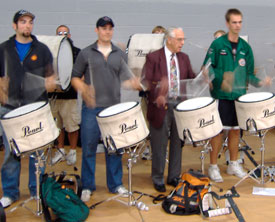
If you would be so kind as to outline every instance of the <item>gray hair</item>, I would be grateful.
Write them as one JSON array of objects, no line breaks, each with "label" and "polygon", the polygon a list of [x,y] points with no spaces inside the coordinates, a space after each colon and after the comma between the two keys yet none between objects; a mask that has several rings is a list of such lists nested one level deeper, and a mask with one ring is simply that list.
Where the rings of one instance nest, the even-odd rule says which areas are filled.
[{"label": "gray hair", "polygon": [[174,30],[179,29],[183,31],[184,30],[180,27],[169,27],[167,30],[166,37],[165,35],[166,39],[169,37],[175,37],[175,35]]}]

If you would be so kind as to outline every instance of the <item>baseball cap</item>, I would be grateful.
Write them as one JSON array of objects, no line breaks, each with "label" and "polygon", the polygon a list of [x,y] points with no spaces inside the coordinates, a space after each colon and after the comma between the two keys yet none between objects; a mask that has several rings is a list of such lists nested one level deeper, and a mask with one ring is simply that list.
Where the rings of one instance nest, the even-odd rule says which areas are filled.
[{"label": "baseball cap", "polygon": [[17,23],[20,17],[25,16],[30,16],[33,20],[35,17],[35,15],[30,12],[26,10],[19,10],[19,11],[15,13],[13,20],[14,23]]},{"label": "baseball cap", "polygon": [[111,18],[107,16],[105,16],[100,18],[99,18],[96,24],[96,28],[97,27],[101,26],[102,27],[106,25],[106,24],[110,24],[113,28],[114,26],[114,24]]}]

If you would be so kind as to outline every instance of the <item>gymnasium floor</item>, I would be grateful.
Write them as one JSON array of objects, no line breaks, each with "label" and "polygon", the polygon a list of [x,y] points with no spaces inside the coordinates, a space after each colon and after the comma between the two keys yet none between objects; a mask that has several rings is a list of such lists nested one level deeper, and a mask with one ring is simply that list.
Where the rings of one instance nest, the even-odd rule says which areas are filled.
[{"label": "gymnasium floor", "polygon": [[[251,222],[261,221],[270,222],[275,220],[275,197],[269,196],[261,196],[252,194],[253,187],[275,188],[274,182],[267,182],[263,185],[259,184],[253,180],[248,178],[237,186],[237,191],[241,196],[234,199],[245,220]],[[87,221],[92,221],[103,222],[107,221],[118,222],[125,221],[129,222],[142,221],[137,209],[132,206],[128,207],[117,201],[112,200],[98,205],[95,209],[91,210]],[[144,221],[155,222],[164,221],[168,222],[179,221],[194,221],[194,222],[207,220],[212,221],[222,221],[226,222],[233,221],[238,221],[234,213],[227,215],[204,219],[200,215],[184,216],[176,216],[165,213],[160,204],[153,204],[151,198],[145,196],[139,199],[149,207],[149,211],[141,211]],[[29,198],[27,186],[28,174],[28,157],[22,157],[21,182],[20,188],[21,194],[20,200],[15,203],[10,207],[6,209],[7,221],[18,222],[26,221],[31,222],[44,221],[43,217],[35,216],[31,211],[21,207],[11,213],[7,211],[21,202]],[[132,189],[156,196],[158,194],[154,189],[150,178],[151,168],[151,161],[139,159],[132,169]],[[92,196],[90,202],[87,203],[88,206],[114,196],[114,194],[110,194],[106,188],[105,165],[104,153],[97,153],[97,164],[96,179],[97,189]],[[201,147],[193,147],[189,145],[184,147],[182,156],[183,160],[182,172],[186,172],[189,168],[196,169],[200,169],[200,153]],[[226,162],[223,153],[219,161],[219,163],[224,182],[217,185],[225,190],[221,193],[216,186],[212,186],[212,190],[222,195],[235,184],[240,180],[238,178],[226,174]],[[265,166],[275,165],[275,148],[275,131],[270,129],[265,139]],[[54,172],[58,173],[64,170],[69,173],[73,172],[80,174],[81,164],[81,148],[77,148],[77,152],[78,160],[76,165],[77,171],[72,166],[68,166],[65,161],[52,166],[47,165],[47,172]],[[260,160],[260,138],[250,135],[245,135],[244,138],[250,147],[254,150],[255,154],[253,157],[259,164]],[[123,155],[123,165],[124,175],[123,180],[126,187],[128,186],[127,153]],[[255,168],[250,160],[245,156],[244,168],[248,170]],[[26,205],[31,209],[36,210],[36,202],[33,200]],[[0,151],[0,162],[3,162],[4,151]],[[209,160],[208,155],[204,163],[207,170]],[[224,200],[218,201],[219,207],[224,207]],[[167,190],[166,195],[174,188],[170,186],[166,186]],[[127,201],[127,198],[120,199]],[[268,176],[266,180],[271,179]],[[0,194],[2,197],[2,190]]]}]

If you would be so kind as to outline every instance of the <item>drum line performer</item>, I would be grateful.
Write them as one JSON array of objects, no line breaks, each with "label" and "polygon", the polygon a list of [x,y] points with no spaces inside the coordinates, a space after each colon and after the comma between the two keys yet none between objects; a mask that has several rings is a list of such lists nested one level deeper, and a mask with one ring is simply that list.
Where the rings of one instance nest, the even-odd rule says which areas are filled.
[{"label": "drum line performer", "polygon": [[[47,92],[54,91],[56,87],[56,79],[54,73],[52,64],[53,60],[51,53],[47,46],[37,40],[35,36],[32,35],[34,15],[30,12],[25,10],[20,10],[14,14],[12,27],[15,31],[15,35],[0,45],[1,57],[1,71],[0,75],[1,97],[1,116],[8,112],[23,105],[38,101],[47,101]],[[8,207],[15,201],[19,199],[20,192],[19,189],[20,173],[21,167],[20,158],[16,158],[11,153],[10,146],[4,133],[5,156],[1,171],[2,186],[3,192],[3,196],[0,201],[3,207]],[[28,92],[28,81],[23,82],[27,72],[39,77],[45,78],[45,88],[35,90],[35,92]],[[31,157],[29,159],[29,181],[28,186],[30,191],[30,195],[35,198],[36,194],[35,158]],[[44,168],[40,170],[43,174]],[[37,95],[42,94],[38,97]]]},{"label": "drum line performer", "polygon": [[[77,104],[77,92],[70,85],[68,91],[51,93],[49,94],[49,98],[53,98],[50,102],[52,112],[53,116],[57,119],[57,124],[59,129],[61,129],[60,134],[58,138],[58,142],[57,147],[58,149],[52,159],[52,165],[60,161],[64,161],[66,159],[67,165],[75,165],[77,160],[76,149],[78,140],[80,119],[80,115]],[[72,41],[69,27],[65,25],[59,25],[56,30],[56,35],[63,36],[67,36],[67,40],[68,40],[71,46],[73,55],[73,63],[74,63],[80,50],[80,49],[74,46]],[[70,151],[66,154],[64,147],[65,139],[65,130],[67,133],[70,147]]]},{"label": "drum line performer", "polygon": [[190,63],[189,56],[182,52],[181,51],[185,41],[183,29],[179,27],[171,27],[167,30],[165,46],[158,50],[147,55],[143,71],[149,87],[148,91],[148,106],[147,117],[150,125],[152,156],[152,179],[155,189],[160,192],[165,192],[166,188],[164,182],[164,172],[166,160],[166,153],[169,135],[170,133],[170,141],[169,160],[167,185],[177,186],[181,172],[181,167],[182,153],[181,142],[178,135],[177,128],[173,111],[173,107],[182,100],[179,93],[180,80],[194,78],[195,76]]},{"label": "drum line performer", "polygon": [[[252,50],[249,44],[239,36],[242,26],[242,22],[243,16],[240,10],[233,8],[227,11],[225,15],[226,25],[228,29],[228,33],[214,40],[210,46],[204,61],[204,66],[210,59],[214,74],[214,78],[210,86],[212,98],[218,99],[218,108],[222,123],[223,123],[223,128],[229,130],[228,137],[228,146],[230,154],[230,162],[227,168],[227,173],[242,178],[247,174],[237,160],[240,136],[240,132],[237,119],[234,100],[246,93],[247,82],[258,87],[263,85],[270,84],[271,79],[268,77],[261,82],[254,74],[254,59]],[[210,153],[210,165],[208,171],[209,178],[216,182],[224,182],[217,164],[218,153],[222,145],[222,140],[223,136],[221,132],[220,134],[211,139],[212,150]]]},{"label": "drum line performer", "polygon": [[[81,177],[83,188],[81,199],[86,202],[89,201],[93,191],[96,190],[95,178],[96,156],[96,151],[100,135],[99,127],[96,119],[96,115],[105,108],[115,104],[120,103],[120,95],[121,81],[127,87],[141,90],[139,78],[133,77],[129,77],[128,69],[123,65],[127,60],[127,55],[111,42],[114,30],[114,24],[112,19],[105,15],[97,20],[95,31],[98,37],[97,41],[80,51],[73,68],[71,84],[74,88],[79,91],[83,99],[82,111],[81,128],[82,160]],[[128,196],[128,191],[122,184],[122,164],[121,159],[122,155],[108,155],[105,147],[106,170],[107,186],[111,193],[118,193],[126,197]],[[84,75],[84,81],[80,80]]]}]

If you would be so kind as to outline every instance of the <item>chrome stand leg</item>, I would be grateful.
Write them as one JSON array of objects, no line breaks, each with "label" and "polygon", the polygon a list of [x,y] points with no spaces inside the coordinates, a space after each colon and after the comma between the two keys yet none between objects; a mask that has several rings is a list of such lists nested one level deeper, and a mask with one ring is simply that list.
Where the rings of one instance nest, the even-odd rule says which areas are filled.
[{"label": "chrome stand leg", "polygon": [[[99,202],[91,206],[90,208],[93,209],[98,205],[102,203],[107,202],[113,200],[117,201],[129,207],[132,206],[136,207],[140,216],[142,222],[144,222],[144,219],[141,213],[142,209],[147,211],[150,209],[142,202],[137,200],[139,200],[143,195],[147,194],[136,191],[132,191],[132,167],[134,162],[135,164],[140,153],[142,153],[142,147],[143,149],[145,145],[144,141],[143,144],[139,144],[135,146],[127,148],[126,152],[129,156],[127,163],[128,171],[128,202],[126,202],[118,198],[122,196],[122,194],[117,195],[109,198],[105,200]],[[134,193],[137,193],[141,195],[137,198],[135,198]],[[140,149],[136,149],[141,145],[142,146]]]},{"label": "chrome stand leg", "polygon": [[[260,184],[265,184],[265,168],[266,168],[264,164],[265,154],[265,143],[264,145],[265,136],[268,131],[269,130],[263,130],[259,132],[259,136],[261,140],[261,145],[260,149],[261,155],[261,163],[253,169],[244,177],[233,186],[235,187],[239,185],[239,184],[247,178],[250,178],[254,180]],[[258,177],[255,172],[255,171],[259,169],[261,172],[261,176],[259,179]]]},{"label": "chrome stand leg", "polygon": [[[46,161],[45,157],[44,159],[44,154],[45,152],[50,150],[51,149],[51,145],[48,145],[46,149],[42,152],[41,149],[35,151],[35,155],[31,154],[29,155],[33,155],[32,158],[35,158],[35,163],[36,187],[36,195],[35,197],[31,197],[28,199],[22,202],[8,211],[7,213],[10,213],[14,211],[20,207],[24,207],[24,208],[29,210],[34,214],[37,216],[41,216],[43,212],[41,203],[40,192],[40,180],[41,170],[40,168],[44,166]],[[30,200],[35,200],[36,202],[36,209],[35,211],[31,209],[27,206],[26,205]]]}]

